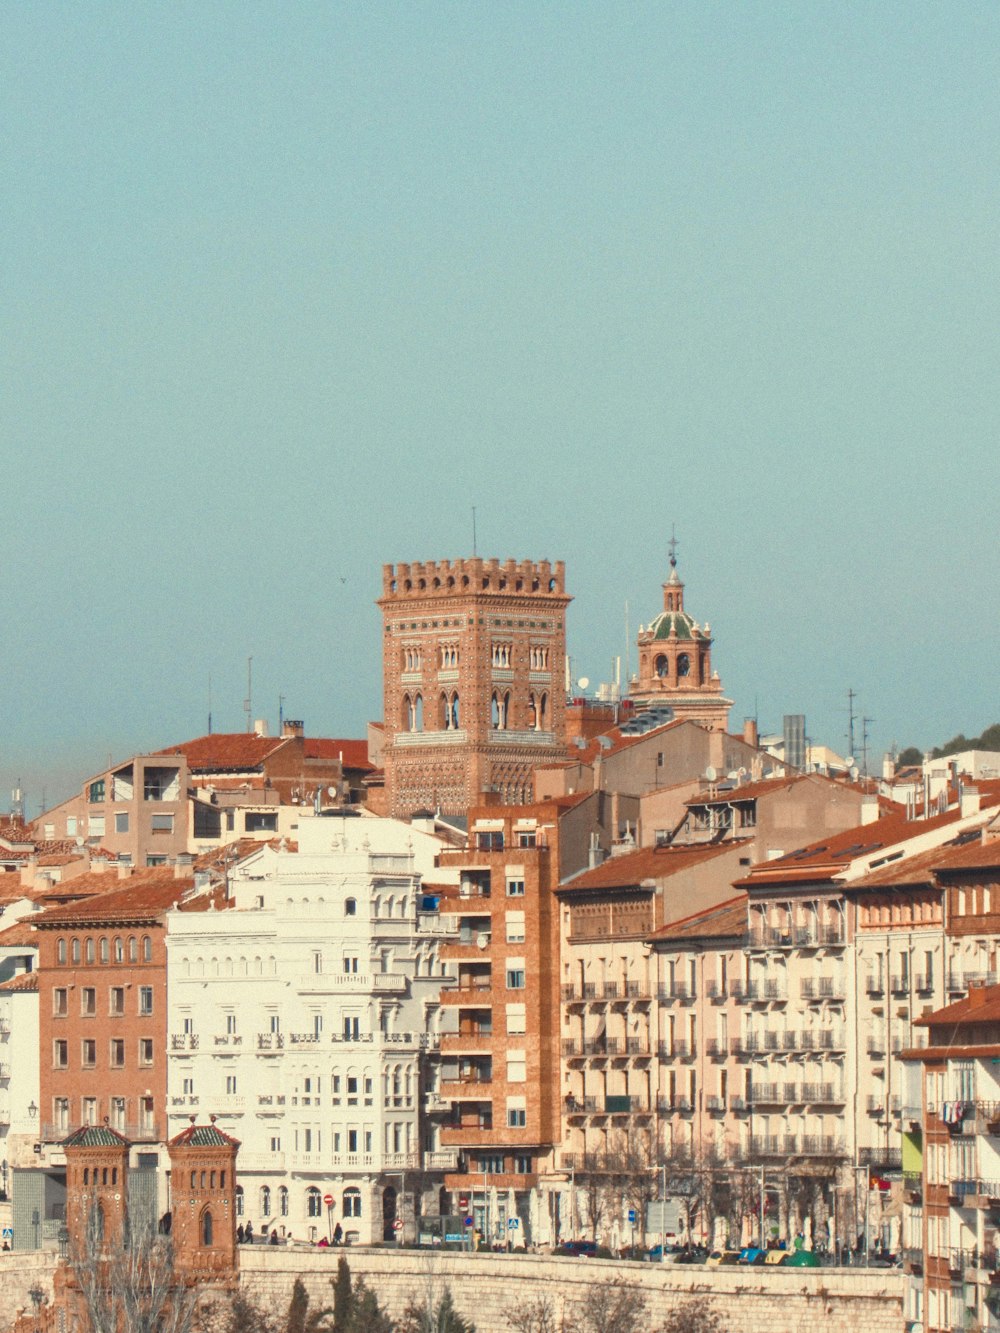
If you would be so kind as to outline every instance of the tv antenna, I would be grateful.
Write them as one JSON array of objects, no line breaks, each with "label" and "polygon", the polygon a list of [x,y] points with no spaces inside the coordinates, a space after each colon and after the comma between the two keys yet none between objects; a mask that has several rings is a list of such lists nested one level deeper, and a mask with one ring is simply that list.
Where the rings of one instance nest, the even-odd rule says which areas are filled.
[{"label": "tv antenna", "polygon": [[855,723],[854,702],[858,697],[857,693],[851,688],[847,691],[849,712],[849,727],[847,735],[849,754],[853,757],[855,753]]},{"label": "tv antenna", "polygon": [[869,724],[876,720],[868,717],[862,717],[861,721],[862,725],[861,742],[862,772],[866,778],[868,775],[868,745],[870,738]]},{"label": "tv antenna", "polygon": [[247,695],[244,701],[243,707],[247,718],[246,729],[248,733],[252,730],[252,664],[253,658],[252,655],[247,657]]}]

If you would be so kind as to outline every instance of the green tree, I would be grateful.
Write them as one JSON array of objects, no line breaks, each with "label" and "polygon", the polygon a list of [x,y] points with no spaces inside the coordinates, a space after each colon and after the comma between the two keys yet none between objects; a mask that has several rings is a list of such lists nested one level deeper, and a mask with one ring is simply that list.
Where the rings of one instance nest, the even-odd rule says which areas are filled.
[{"label": "green tree", "polygon": [[286,1333],[306,1333],[309,1302],[308,1294],[301,1278],[296,1277],[293,1287],[286,1323]]},{"label": "green tree", "polygon": [[410,1301],[404,1313],[399,1329],[399,1333],[475,1333],[475,1326],[463,1318],[455,1308],[450,1290],[446,1287],[439,1301],[435,1302],[431,1290],[423,1302]]},{"label": "green tree", "polygon": [[347,1333],[394,1333],[394,1324],[386,1311],[381,1308],[375,1293],[363,1280],[359,1278],[352,1293],[351,1309],[347,1325]]},{"label": "green tree", "polygon": [[333,1306],[333,1322],[336,1333],[346,1333],[352,1309],[352,1284],[349,1265],[345,1257],[340,1256],[336,1276],[333,1280],[334,1301]]},{"label": "green tree", "polygon": [[923,762],[923,752],[918,748],[914,746],[909,746],[901,751],[897,757],[897,766],[902,768],[907,767],[920,766]]}]

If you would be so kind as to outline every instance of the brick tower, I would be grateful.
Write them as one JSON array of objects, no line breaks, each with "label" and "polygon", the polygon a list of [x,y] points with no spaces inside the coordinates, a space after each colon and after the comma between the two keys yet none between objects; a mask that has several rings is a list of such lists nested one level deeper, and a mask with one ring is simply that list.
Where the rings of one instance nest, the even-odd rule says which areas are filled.
[{"label": "brick tower", "polygon": [[565,612],[571,598],[565,594],[563,563],[475,559],[392,565],[383,568],[383,596],[377,601],[383,615],[384,761],[388,814],[403,818],[421,807],[459,815],[493,790],[508,805],[531,801],[533,767],[565,757]]},{"label": "brick tower", "polygon": [[80,1258],[120,1245],[126,1212],[128,1164],[131,1143],[107,1125],[84,1125],[66,1139],[63,1146],[66,1158],[66,1220],[71,1256]]},{"label": "brick tower", "polygon": [[672,538],[670,559],[671,573],[663,586],[664,610],[646,627],[640,626],[638,637],[639,671],[629,684],[629,696],[639,709],[658,704],[670,706],[677,718],[695,721],[710,730],[726,730],[732,701],[723,697],[721,681],[711,666],[711,637],[708,624],[701,626],[684,610],[684,585],[677,574],[675,544]]},{"label": "brick tower", "polygon": [[167,1146],[171,1164],[171,1229],[175,1264],[179,1272],[192,1277],[211,1277],[214,1283],[235,1277],[237,1266],[235,1189],[235,1163],[239,1142],[217,1129],[214,1123],[207,1125],[192,1125],[169,1141]]}]

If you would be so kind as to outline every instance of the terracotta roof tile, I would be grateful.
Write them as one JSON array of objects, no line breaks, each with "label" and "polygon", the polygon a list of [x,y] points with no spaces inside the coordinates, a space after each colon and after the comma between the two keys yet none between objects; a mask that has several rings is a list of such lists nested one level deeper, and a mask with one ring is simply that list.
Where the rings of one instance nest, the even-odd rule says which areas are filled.
[{"label": "terracotta roof tile", "polygon": [[344,769],[371,771],[373,767],[368,758],[368,740],[324,738],[305,738],[304,751],[306,759],[342,760]]},{"label": "terracotta roof tile", "polygon": [[915,1024],[923,1026],[934,1026],[961,1023],[988,1023],[1000,1021],[1000,984],[977,988],[974,992],[951,1004],[914,1020]]},{"label": "terracotta roof tile", "polygon": [[17,993],[28,993],[37,992],[39,988],[37,971],[28,973],[22,973],[0,984],[0,992]]},{"label": "terracotta roof tile", "polygon": [[740,938],[747,932],[747,894],[742,895],[662,927],[650,937],[655,941],[675,939],[684,940],[699,938]]},{"label": "terracotta roof tile", "polygon": [[[35,920],[39,928],[88,921],[151,920],[159,917],[193,889],[193,877],[163,878],[161,873],[161,878],[138,883],[128,882],[119,890],[50,909]],[[134,878],[138,878],[143,872],[138,872]]]},{"label": "terracotta roof tile", "polygon": [[199,737],[152,753],[154,757],[167,757],[171,755],[184,755],[192,773],[207,772],[215,770],[248,770],[258,767],[276,750],[287,743],[287,737],[261,737],[251,733],[216,733]]},{"label": "terracotta roof tile", "polygon": [[744,844],[746,840],[733,840],[720,844],[698,844],[679,846],[642,848],[632,852],[610,857],[599,866],[583,872],[560,885],[559,893],[598,889],[636,887],[648,880],[661,880],[686,871],[695,866],[732,852]]},{"label": "terracotta roof tile", "polygon": [[180,1146],[211,1147],[223,1146],[230,1147],[240,1147],[240,1141],[224,1133],[214,1124],[208,1125],[192,1125],[179,1133],[168,1142],[170,1147]]},{"label": "terracotta roof tile", "polygon": [[725,803],[753,800],[787,789],[801,782],[811,780],[815,777],[834,786],[832,780],[816,775],[795,773],[782,777],[775,777],[741,785],[722,783],[712,784],[714,789],[711,793],[706,790],[689,799],[686,804],[690,806]]},{"label": "terracotta roof tile", "polygon": [[37,948],[38,940],[33,928],[31,917],[25,917],[0,931],[0,947],[26,947]]}]

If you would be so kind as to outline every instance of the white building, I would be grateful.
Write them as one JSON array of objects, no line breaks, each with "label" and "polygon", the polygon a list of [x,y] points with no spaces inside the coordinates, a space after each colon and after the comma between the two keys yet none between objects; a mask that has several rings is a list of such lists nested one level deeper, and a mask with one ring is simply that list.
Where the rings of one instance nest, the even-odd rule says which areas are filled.
[{"label": "white building", "polygon": [[403,1239],[412,1238],[415,1194],[431,1182],[419,1172],[436,1146],[433,1128],[421,1139],[421,1102],[430,1054],[437,1047],[438,1003],[445,969],[439,964],[436,901],[422,891],[422,877],[448,878],[433,867],[440,840],[412,825],[363,814],[308,816],[304,811],[296,831],[298,851],[264,847],[231,873],[229,903],[219,911],[173,911],[168,928],[168,1133],[176,1134],[193,1115],[217,1114],[220,1126],[240,1140],[241,1221],[299,1239],[317,1239],[341,1226],[345,1241],[378,1242],[394,1235],[397,1217]]}]

